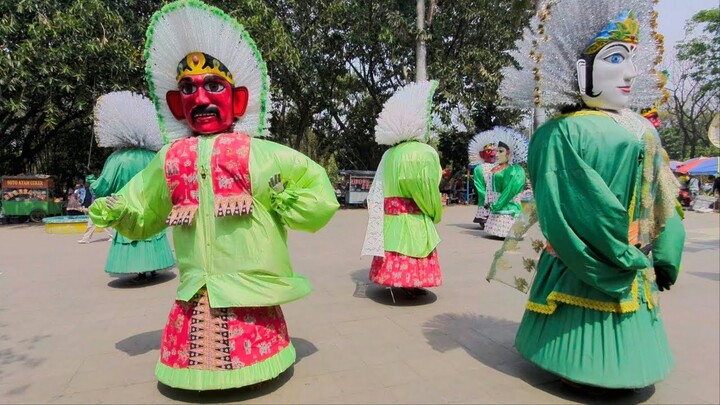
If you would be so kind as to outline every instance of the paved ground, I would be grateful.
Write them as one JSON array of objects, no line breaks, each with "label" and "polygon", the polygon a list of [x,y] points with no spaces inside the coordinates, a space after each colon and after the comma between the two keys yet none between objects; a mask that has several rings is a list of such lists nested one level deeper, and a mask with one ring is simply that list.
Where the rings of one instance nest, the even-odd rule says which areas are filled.
[{"label": "paved ground", "polygon": [[365,210],[341,210],[326,229],[314,235],[295,233],[290,234],[291,253],[297,271],[311,278],[315,291],[306,299],[284,306],[290,333],[300,356],[294,367],[256,392],[245,389],[199,393],[174,390],[158,384],[153,375],[160,337],[177,285],[175,269],[151,285],[138,286],[108,276],[102,271],[109,244],[102,241],[78,246],[79,235],[49,235],[39,226],[5,225],[0,230],[0,403],[171,403],[175,402],[328,403],[561,403],[573,402],[628,403],[720,403],[719,317],[720,246],[719,215],[688,213],[684,270],[678,285],[662,295],[663,314],[677,365],[668,379],[650,388],[598,399],[580,396],[562,387],[555,377],[522,360],[513,347],[513,338],[523,311],[525,296],[503,285],[484,281],[489,259],[501,242],[485,238],[470,222],[474,207],[450,206],[439,229],[443,242],[439,249],[445,284],[422,302],[402,300],[393,305],[387,290],[366,285],[369,259],[359,257],[366,218]]}]

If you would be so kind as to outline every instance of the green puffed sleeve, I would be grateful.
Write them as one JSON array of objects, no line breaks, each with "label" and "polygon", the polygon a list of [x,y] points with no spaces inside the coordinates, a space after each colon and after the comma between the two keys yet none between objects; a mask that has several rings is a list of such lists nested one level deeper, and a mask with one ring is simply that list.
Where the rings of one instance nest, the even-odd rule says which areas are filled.
[{"label": "green puffed sleeve", "polygon": [[[328,223],[339,207],[333,187],[324,168],[303,154],[285,146],[270,142],[255,139],[252,141],[258,144],[257,152],[272,155],[280,167],[280,176],[286,188],[280,193],[270,190],[270,200],[272,209],[280,216],[283,223],[292,229],[309,232],[316,232]],[[262,177],[269,178],[276,173],[267,172]]]},{"label": "green puffed sleeve", "polygon": [[165,158],[169,145],[166,145],[152,160],[147,167],[131,179],[117,194],[119,198],[119,203],[111,209],[107,205],[107,198],[98,198],[90,207],[89,214],[93,222],[100,227],[112,227],[125,237],[136,240],[146,239],[165,229],[167,216],[172,208],[172,204],[165,176],[164,166]]},{"label": "green puffed sleeve", "polygon": [[525,185],[525,173],[522,167],[518,165],[511,165],[504,169],[501,174],[499,187],[492,187],[501,189],[500,194],[497,201],[490,205],[491,212],[495,213],[504,210],[514,197],[522,191]]},{"label": "green puffed sleeve", "polygon": [[673,284],[676,282],[680,269],[685,238],[685,229],[680,216],[676,213],[666,220],[664,229],[653,244],[653,265],[656,270],[663,271],[669,278]]},{"label": "green puffed sleeve", "polygon": [[637,270],[650,267],[649,259],[637,248],[628,243],[629,216],[627,211],[597,172],[585,163],[575,148],[578,143],[576,138],[583,130],[580,123],[568,124],[563,120],[553,120],[538,129],[532,138],[529,151],[528,166],[537,206],[538,217],[542,232],[560,258],[577,278],[595,288],[613,297],[622,297],[629,291]]},{"label": "green puffed sleeve", "polygon": [[473,179],[475,188],[477,192],[477,200],[479,206],[483,206],[485,201],[486,191],[486,186],[485,181],[482,170],[482,164],[478,164],[473,171]]}]

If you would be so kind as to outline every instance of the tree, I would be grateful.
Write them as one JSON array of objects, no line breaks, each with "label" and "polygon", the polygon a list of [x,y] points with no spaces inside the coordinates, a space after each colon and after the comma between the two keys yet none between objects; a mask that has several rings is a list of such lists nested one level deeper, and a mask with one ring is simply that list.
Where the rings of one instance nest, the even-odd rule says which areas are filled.
[{"label": "tree", "polygon": [[668,105],[670,112],[670,128],[662,132],[666,151],[672,159],[684,160],[701,155],[712,155],[717,154],[717,148],[711,145],[707,137],[707,131],[713,116],[718,110],[720,106],[718,97],[720,94],[717,89],[714,90],[693,78],[690,67],[687,62],[678,62],[671,77],[675,77],[669,89],[671,96]]},{"label": "tree", "polygon": [[699,24],[704,24],[701,34],[692,36],[679,45],[678,60],[670,76],[672,81],[669,89],[672,95],[668,104],[671,114],[670,122],[673,130],[664,130],[666,148],[670,156],[679,160],[683,160],[703,154],[717,154],[717,149],[712,146],[707,138],[707,132],[711,119],[720,107],[720,9],[699,11],[688,23],[688,31],[691,32],[697,28]]},{"label": "tree", "polygon": [[332,151],[339,166],[348,169],[376,168],[383,151],[373,140],[374,124],[385,100],[398,88],[412,80],[411,70],[417,64],[416,51],[419,40],[426,40],[428,76],[441,82],[435,101],[442,134],[440,151],[444,161],[458,167],[466,165],[466,143],[472,134],[498,124],[510,125],[517,121],[518,113],[497,109],[500,100],[497,91],[500,80],[499,68],[511,61],[504,53],[514,42],[533,10],[531,0],[485,0],[429,1],[423,31],[416,29],[418,5],[404,0],[379,1],[313,0],[276,1],[251,0],[246,2],[218,1],[212,3],[226,10],[244,24],[258,44],[269,66],[275,103],[271,129],[274,139],[298,148],[311,128],[322,157]]},{"label": "tree", "polygon": [[463,1],[445,1],[440,3],[432,28],[432,38],[428,43],[431,75],[441,82],[440,94],[437,98],[440,118],[446,126],[441,135],[439,147],[444,165],[452,166],[456,170],[464,167],[467,163],[467,145],[471,137],[478,132],[489,129],[496,125],[515,126],[522,117],[517,111],[500,108],[501,97],[498,91],[502,77],[500,69],[513,61],[505,52],[512,47],[535,8],[530,0],[468,0]]},{"label": "tree", "polygon": [[[206,0],[224,10],[243,24],[256,42],[269,68],[273,106],[271,128],[272,140],[314,153],[318,160],[345,169],[376,168],[384,149],[373,141],[374,124],[383,104],[397,89],[413,79],[417,39],[426,40],[428,76],[441,82],[433,103],[441,136],[439,147],[443,163],[463,167],[466,163],[466,144],[472,134],[498,124],[511,125],[519,118],[515,112],[498,109],[499,68],[511,62],[504,51],[511,47],[532,12],[532,0],[429,0],[423,33],[416,30],[416,3],[405,0],[369,1],[328,0]],[[145,30],[158,3],[150,0],[77,0],[68,7],[61,1],[22,0],[0,4],[0,42],[7,68],[0,71],[0,170],[4,175],[35,170],[76,177],[87,160],[87,151],[92,135],[92,108],[97,97],[110,91],[123,89],[146,92],[143,53]],[[92,170],[98,171],[107,152],[93,151]]]},{"label": "tree", "polygon": [[[0,6],[0,37],[4,68],[0,72],[0,173],[9,174],[32,172],[55,174],[68,179],[86,174],[85,164],[92,137],[92,111],[96,98],[104,93],[118,89],[141,90],[144,86],[140,43],[141,33],[127,28],[135,25],[139,17],[136,12],[129,21],[119,11],[126,5],[136,6],[141,3],[126,1],[79,0],[69,3],[57,1],[22,0],[17,2],[3,2]],[[95,153],[96,158],[101,162],[105,157]]]},{"label": "tree", "polygon": [[691,76],[693,80],[699,83],[701,91],[716,91],[720,86],[720,8],[699,11],[688,21],[686,31],[691,33],[702,27],[701,34],[692,36],[678,45],[678,59],[682,61],[688,61],[690,67],[687,73]]}]

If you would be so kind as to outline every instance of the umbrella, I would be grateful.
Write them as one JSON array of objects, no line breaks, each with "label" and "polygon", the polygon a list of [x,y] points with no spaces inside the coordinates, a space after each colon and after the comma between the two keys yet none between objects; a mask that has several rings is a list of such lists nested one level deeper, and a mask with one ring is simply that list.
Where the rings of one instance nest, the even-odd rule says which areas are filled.
[{"label": "umbrella", "polygon": [[716,175],[718,172],[718,165],[720,158],[718,157],[713,157],[711,158],[707,158],[694,165],[687,172],[688,174],[697,175]]},{"label": "umbrella", "polygon": [[708,159],[709,158],[701,157],[697,157],[686,161],[677,167],[676,172],[684,174],[688,174],[689,169],[690,170],[697,165]]},{"label": "umbrella", "polygon": [[674,160],[670,160],[669,163],[670,168],[672,171],[676,171],[677,167],[681,165],[682,163],[682,162]]}]

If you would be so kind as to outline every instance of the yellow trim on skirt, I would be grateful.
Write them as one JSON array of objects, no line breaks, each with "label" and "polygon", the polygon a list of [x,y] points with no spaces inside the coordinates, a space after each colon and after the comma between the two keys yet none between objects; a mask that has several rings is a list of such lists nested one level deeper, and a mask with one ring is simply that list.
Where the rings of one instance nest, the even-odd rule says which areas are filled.
[{"label": "yellow trim on skirt", "polygon": [[572,295],[555,291],[551,292],[546,299],[547,304],[541,304],[530,301],[526,302],[526,308],[531,311],[547,315],[553,314],[559,303],[576,306],[599,311],[619,313],[627,313],[636,311],[640,308],[638,282],[636,276],[631,285],[631,300],[623,302],[612,302],[600,301]]}]

